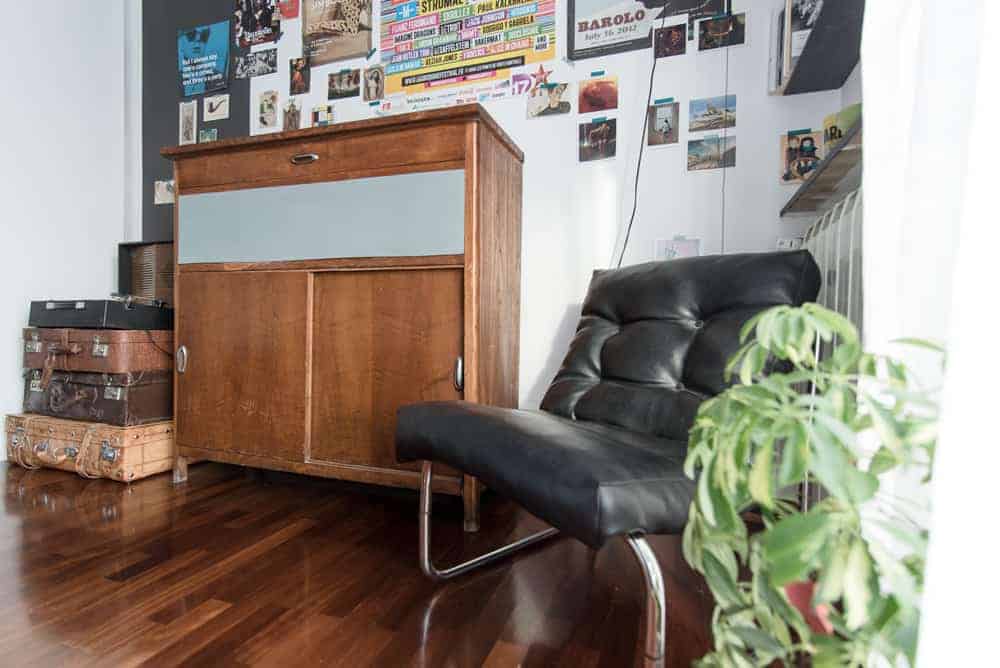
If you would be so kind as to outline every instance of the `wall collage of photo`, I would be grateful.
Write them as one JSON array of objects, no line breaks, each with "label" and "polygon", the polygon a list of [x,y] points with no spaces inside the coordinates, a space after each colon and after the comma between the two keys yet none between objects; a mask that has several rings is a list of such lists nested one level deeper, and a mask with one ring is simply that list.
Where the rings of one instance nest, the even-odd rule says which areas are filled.
[{"label": "wall collage of photo", "polygon": [[[179,109],[179,144],[218,141],[220,133],[210,123],[230,117],[229,95],[224,92],[230,79],[252,79],[251,134],[262,134],[458,104],[523,96],[527,120],[570,115],[575,104],[579,117],[579,162],[614,158],[617,153],[619,78],[600,69],[577,82],[551,80],[556,52],[556,0],[382,0],[377,15],[372,0],[235,0],[232,16],[177,32],[179,82],[185,98]],[[648,11],[640,1],[623,11],[608,0],[568,0],[566,59],[576,61],[628,51],[654,49],[656,59],[743,45],[746,39],[746,13],[728,13],[728,0],[672,0]],[[688,150],[690,171],[724,168],[735,164],[735,135],[716,133],[736,127],[735,96],[723,96],[691,102]],[[649,108],[648,146],[669,146],[680,142],[680,101],[658,97]]]}]

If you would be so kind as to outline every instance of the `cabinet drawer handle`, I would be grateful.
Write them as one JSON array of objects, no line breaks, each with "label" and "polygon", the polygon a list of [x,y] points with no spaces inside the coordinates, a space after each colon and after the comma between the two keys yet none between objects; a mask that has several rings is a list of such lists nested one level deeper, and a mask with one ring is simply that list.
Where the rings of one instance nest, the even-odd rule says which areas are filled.
[{"label": "cabinet drawer handle", "polygon": [[453,383],[456,390],[460,392],[464,390],[464,360],[463,356],[458,356],[455,363]]},{"label": "cabinet drawer handle", "polygon": [[175,358],[176,369],[178,374],[183,374],[186,370],[188,359],[188,352],[186,346],[181,345],[177,350]]},{"label": "cabinet drawer handle", "polygon": [[290,160],[293,165],[305,165],[317,162],[319,158],[318,154],[314,153],[303,153],[292,156]]}]

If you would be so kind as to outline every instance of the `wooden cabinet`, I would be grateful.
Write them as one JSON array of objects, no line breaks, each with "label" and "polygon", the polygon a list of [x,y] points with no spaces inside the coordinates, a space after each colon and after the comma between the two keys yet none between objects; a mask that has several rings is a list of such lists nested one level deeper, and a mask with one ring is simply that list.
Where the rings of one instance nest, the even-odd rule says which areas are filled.
[{"label": "wooden cabinet", "polygon": [[[174,162],[178,196],[175,221],[178,370],[175,395],[179,454],[183,456],[394,486],[419,487],[418,466],[395,461],[395,416],[398,406],[417,401],[463,399],[514,408],[517,401],[520,266],[521,152],[479,105],[466,106],[202,145],[163,149]],[[464,496],[467,529],[477,526],[478,488],[474,479],[446,470],[434,480],[438,491]]]}]

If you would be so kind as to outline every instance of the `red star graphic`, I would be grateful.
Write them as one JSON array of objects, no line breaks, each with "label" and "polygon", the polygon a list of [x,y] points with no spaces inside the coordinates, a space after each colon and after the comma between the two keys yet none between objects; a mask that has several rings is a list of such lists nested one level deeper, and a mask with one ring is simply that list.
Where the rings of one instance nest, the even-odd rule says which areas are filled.
[{"label": "red star graphic", "polygon": [[544,84],[548,84],[548,78],[552,73],[551,69],[548,71],[540,64],[537,72],[530,74],[532,81],[532,86],[529,92],[532,93]]}]

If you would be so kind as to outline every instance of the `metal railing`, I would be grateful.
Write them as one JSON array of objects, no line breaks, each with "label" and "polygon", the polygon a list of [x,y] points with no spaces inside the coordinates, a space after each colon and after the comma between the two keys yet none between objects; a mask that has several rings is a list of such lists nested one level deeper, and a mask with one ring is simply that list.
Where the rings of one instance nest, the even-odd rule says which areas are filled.
[{"label": "metal railing", "polygon": [[811,252],[820,268],[823,281],[816,302],[847,317],[861,331],[863,326],[862,254],[863,198],[862,188],[858,188],[846,195],[823,213],[805,234],[803,246]]}]

